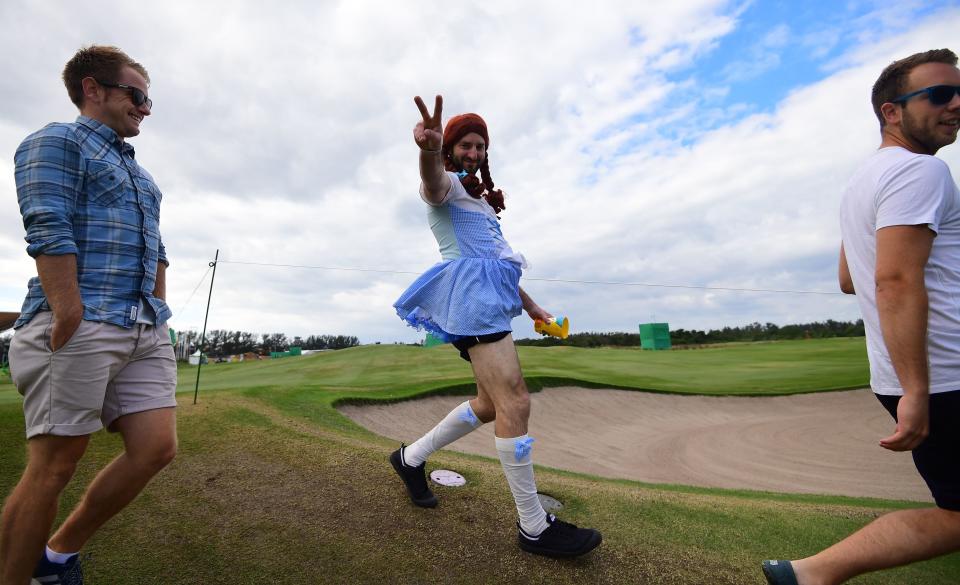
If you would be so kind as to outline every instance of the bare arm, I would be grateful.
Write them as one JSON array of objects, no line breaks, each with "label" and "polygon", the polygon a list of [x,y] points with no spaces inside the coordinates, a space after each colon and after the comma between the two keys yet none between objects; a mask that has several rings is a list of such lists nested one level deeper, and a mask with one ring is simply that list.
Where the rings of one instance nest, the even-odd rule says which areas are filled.
[{"label": "bare arm", "polygon": [[434,204],[439,204],[450,190],[451,185],[450,178],[446,173],[441,154],[443,129],[441,120],[442,110],[442,96],[437,95],[435,102],[435,107],[432,116],[428,111],[423,101],[419,96],[415,96],[415,102],[422,116],[422,120],[418,122],[414,129],[414,139],[420,149],[419,163],[420,173],[424,188],[424,194],[428,201]]},{"label": "bare arm", "polygon": [[856,294],[846,258],[843,244],[841,243],[839,258],[839,283],[841,291],[846,294]]},{"label": "bare arm", "polygon": [[439,204],[450,190],[451,182],[449,177],[446,173],[441,158],[440,151],[433,151],[421,150],[419,160],[420,172],[424,187],[425,196],[432,204]]},{"label": "bare arm", "polygon": [[533,300],[521,287],[519,293],[523,308],[527,312],[531,319],[536,320],[546,321],[552,318],[553,315],[541,308]]},{"label": "bare arm", "polygon": [[76,331],[83,317],[83,306],[78,286],[76,256],[72,254],[63,255],[41,255],[36,257],[38,273],[44,293],[53,313],[53,322],[50,338],[50,349],[55,351],[67,343]]},{"label": "bare arm", "polygon": [[924,279],[924,268],[928,260],[935,234],[924,225],[910,226],[892,226],[877,231],[876,297],[882,335],[896,373],[904,392],[898,407],[898,420],[896,433],[880,441],[882,447],[899,451],[912,449],[921,443],[929,433],[929,370],[927,358],[928,299]]},{"label": "bare arm", "polygon": [[163,262],[158,262],[157,267],[155,285],[153,292],[153,296],[164,301],[166,300],[166,294],[165,273],[167,265]]},{"label": "bare arm", "polygon": [[13,327],[20,314],[17,312],[0,312],[0,332],[2,332]]},{"label": "bare arm", "polygon": [[42,289],[53,315],[49,344],[51,350],[59,349],[71,338],[82,321],[84,309],[80,295],[77,274],[77,252],[73,221],[77,203],[87,170],[80,146],[75,137],[56,134],[37,133],[22,143],[15,155],[17,194],[28,244],[27,251],[35,260]]}]

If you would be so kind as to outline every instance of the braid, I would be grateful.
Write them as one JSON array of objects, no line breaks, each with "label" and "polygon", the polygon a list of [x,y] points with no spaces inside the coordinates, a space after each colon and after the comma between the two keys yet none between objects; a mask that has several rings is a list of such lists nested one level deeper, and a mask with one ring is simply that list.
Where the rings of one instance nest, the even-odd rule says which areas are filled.
[{"label": "braid", "polygon": [[483,196],[486,200],[493,208],[496,214],[498,214],[505,209],[504,197],[501,190],[494,190],[494,183],[491,176],[488,163],[489,159],[485,157],[480,169],[481,175],[486,192]]},{"label": "braid", "polygon": [[445,171],[457,173],[457,170],[454,165],[450,148],[446,143],[443,143],[441,148],[442,150],[442,157],[444,164]]}]

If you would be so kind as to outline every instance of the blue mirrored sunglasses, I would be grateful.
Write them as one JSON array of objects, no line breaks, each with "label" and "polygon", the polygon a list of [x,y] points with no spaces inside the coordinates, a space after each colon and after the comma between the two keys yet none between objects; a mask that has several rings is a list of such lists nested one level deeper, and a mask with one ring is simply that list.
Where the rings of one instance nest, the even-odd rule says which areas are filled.
[{"label": "blue mirrored sunglasses", "polygon": [[960,86],[944,85],[938,85],[927,87],[899,97],[890,101],[893,103],[903,103],[911,98],[924,93],[928,94],[929,102],[933,105],[938,106],[942,106],[951,102],[954,96],[960,94]]},{"label": "blue mirrored sunglasses", "polygon": [[96,80],[98,84],[106,87],[123,89],[126,90],[130,93],[133,104],[138,107],[144,104],[151,110],[152,110],[153,101],[143,93],[143,91],[138,88],[129,85],[109,83],[98,80]]}]

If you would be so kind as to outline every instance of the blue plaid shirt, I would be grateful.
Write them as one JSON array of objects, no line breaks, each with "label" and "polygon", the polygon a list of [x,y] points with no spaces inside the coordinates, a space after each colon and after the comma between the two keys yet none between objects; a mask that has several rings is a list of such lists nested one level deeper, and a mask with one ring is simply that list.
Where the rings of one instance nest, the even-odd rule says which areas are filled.
[{"label": "blue plaid shirt", "polygon": [[[26,233],[27,253],[31,256],[76,254],[78,282],[86,320],[104,322],[130,328],[137,322],[141,306],[152,308],[154,325],[163,325],[172,314],[167,304],[153,295],[158,262],[168,263],[159,230],[159,211],[162,195],[149,173],[137,164],[133,147],[119,138],[111,128],[89,117],[79,116],[75,123],[52,123],[26,138],[15,153],[15,177],[20,209]],[[15,328],[28,323],[37,312],[50,309],[38,276],[28,282],[28,292]]]}]

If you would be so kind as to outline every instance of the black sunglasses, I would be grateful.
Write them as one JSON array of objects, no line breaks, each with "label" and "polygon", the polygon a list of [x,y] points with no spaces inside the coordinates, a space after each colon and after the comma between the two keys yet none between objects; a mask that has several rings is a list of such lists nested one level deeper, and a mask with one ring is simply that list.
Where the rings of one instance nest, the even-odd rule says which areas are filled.
[{"label": "black sunglasses", "polygon": [[138,88],[129,85],[108,83],[95,79],[97,83],[103,86],[128,90],[134,105],[138,107],[146,104],[147,108],[152,110],[153,101],[148,97]]},{"label": "black sunglasses", "polygon": [[960,86],[944,85],[937,85],[918,90],[890,101],[893,103],[904,103],[911,98],[924,93],[928,94],[929,102],[935,106],[942,106],[948,104],[953,100],[954,96],[960,94]]}]

